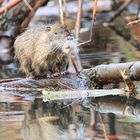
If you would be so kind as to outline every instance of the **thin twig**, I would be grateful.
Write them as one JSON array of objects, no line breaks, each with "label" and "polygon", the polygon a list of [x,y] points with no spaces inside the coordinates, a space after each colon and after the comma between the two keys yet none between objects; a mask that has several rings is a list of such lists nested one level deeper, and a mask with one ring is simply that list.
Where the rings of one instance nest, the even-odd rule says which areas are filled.
[{"label": "thin twig", "polygon": [[128,87],[129,91],[129,96],[135,96],[137,94],[135,85],[129,76],[126,72],[125,70],[120,70],[120,73],[124,81],[126,86]]},{"label": "thin twig", "polygon": [[15,1],[10,1],[10,2],[1,8],[0,9],[0,14],[1,14],[15,6],[21,2],[21,0],[13,0]]},{"label": "thin twig", "polygon": [[78,4],[77,13],[76,23],[75,28],[76,32],[75,30],[75,36],[78,40],[79,37],[80,29],[81,18],[82,14],[82,10],[83,0],[78,0]]},{"label": "thin twig", "polygon": [[32,11],[30,12],[34,12],[34,10],[27,0],[23,0],[23,1],[27,7]]},{"label": "thin twig", "polygon": [[139,22],[140,22],[139,16],[140,8],[140,4],[139,4],[136,16],[136,19],[135,20],[128,23],[127,25],[135,24]]},{"label": "thin twig", "polygon": [[64,17],[62,5],[62,0],[59,0],[59,9],[60,19],[60,23],[63,25],[65,25],[64,21]]},{"label": "thin twig", "polygon": [[[35,13],[31,11],[27,17],[25,19],[22,24],[22,26],[21,31],[23,31],[27,26],[28,28],[28,25],[34,14]],[[45,0],[38,0],[35,4],[33,8],[33,11],[35,11],[43,4]]]},{"label": "thin twig", "polygon": [[140,18],[139,17],[140,9],[140,4],[139,4],[137,12],[136,19]]},{"label": "thin twig", "polygon": [[95,0],[94,4],[93,13],[92,25],[94,26],[96,20],[96,16],[97,6],[97,0]]},{"label": "thin twig", "polygon": [[78,48],[82,47],[83,46],[88,46],[86,45],[91,44],[91,40],[88,40],[83,42],[79,44],[78,43]]},{"label": "thin twig", "polygon": [[90,106],[89,110],[90,108],[90,127],[93,127],[95,124],[95,112],[92,106]]},{"label": "thin twig", "polygon": [[90,40],[94,39],[93,38],[93,29],[95,25],[96,20],[96,16],[97,6],[97,0],[94,0],[93,12],[92,23],[92,27],[91,29]]},{"label": "thin twig", "polygon": [[0,0],[0,4],[2,4],[4,0]]},{"label": "thin twig", "polygon": [[63,0],[64,6],[65,16],[68,17],[69,15],[67,8],[67,0]]},{"label": "thin twig", "polygon": [[135,20],[128,23],[127,25],[135,24],[139,22],[140,22],[140,19],[136,20]]},{"label": "thin twig", "polygon": [[1,78],[0,83],[11,82],[19,80],[22,80],[22,78],[13,78],[9,79],[2,79]]},{"label": "thin twig", "polygon": [[[15,0],[11,1],[7,4],[1,8],[0,9],[0,14],[1,14],[15,6],[21,2],[21,0]],[[27,7],[32,11],[33,11],[33,9],[30,4],[29,4],[27,0],[23,0]]]},{"label": "thin twig", "polygon": [[103,122],[103,120],[101,114],[99,112],[98,116],[99,114],[100,121],[102,125],[104,135],[105,139],[105,140],[109,140],[109,137],[108,139],[107,134],[105,126]]}]

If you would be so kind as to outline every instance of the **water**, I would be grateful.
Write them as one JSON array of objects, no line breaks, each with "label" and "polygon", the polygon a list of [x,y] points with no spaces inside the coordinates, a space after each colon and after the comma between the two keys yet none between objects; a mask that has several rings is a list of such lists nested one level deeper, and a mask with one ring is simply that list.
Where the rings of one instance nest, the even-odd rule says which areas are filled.
[{"label": "water", "polygon": [[[110,140],[140,140],[140,112],[139,108],[140,104],[137,100],[132,102],[126,105],[127,100],[120,97],[115,96],[111,97],[105,97],[96,99],[92,98],[87,99],[75,99],[71,101],[63,100],[65,101],[49,102],[43,102],[43,99],[39,97],[33,92],[18,94],[16,92],[12,93],[4,92],[0,91],[0,139],[3,140],[104,140],[106,136]],[[96,54],[94,55],[81,55],[83,59],[82,63],[85,64],[85,67],[90,67],[92,63],[95,65],[100,63],[113,61],[120,60],[120,53],[112,54],[102,53]],[[84,63],[87,61],[89,63]]]},{"label": "water", "polygon": [[[106,139],[113,140],[140,140],[140,105],[139,100],[129,100],[125,98],[116,96],[103,97],[97,98],[89,98],[69,100],[47,102],[43,102],[43,99],[34,92],[22,92],[22,94],[17,93],[16,91],[12,92],[0,91],[0,140],[102,140]],[[100,27],[97,26],[97,32],[94,28],[94,45],[86,45],[80,47],[80,57],[84,68],[88,68],[93,67],[100,64],[117,63],[124,62],[139,60],[139,51],[131,43],[124,39],[115,35],[114,30],[112,33],[107,27],[103,28],[99,25]],[[9,78],[17,76],[18,77],[16,69],[11,73],[6,68],[2,66],[2,70],[0,72],[0,77]],[[89,40],[89,30],[86,36],[83,32],[80,39],[85,41]],[[110,89],[113,87],[121,88],[118,84],[113,84],[106,87]],[[12,70],[16,66],[12,64]],[[42,96],[41,92],[38,93]],[[104,31],[103,33],[100,31]],[[88,40],[84,40],[85,38]]]},{"label": "water", "polygon": [[46,139],[53,140],[101,140],[105,139],[105,135],[108,139],[131,140],[136,140],[140,139],[140,126],[139,103],[135,103],[135,105],[128,108],[124,112],[126,100],[122,98],[118,97],[107,97],[95,99],[75,100],[67,102],[68,101],[50,102],[43,102],[43,100],[39,98],[35,98],[34,100],[21,100],[17,97],[8,97],[11,98],[11,102],[1,102],[0,105],[1,110],[0,111],[0,139],[5,140],[10,140],[8,139],[17,140],[23,140],[21,139],[30,140],[48,140]]}]

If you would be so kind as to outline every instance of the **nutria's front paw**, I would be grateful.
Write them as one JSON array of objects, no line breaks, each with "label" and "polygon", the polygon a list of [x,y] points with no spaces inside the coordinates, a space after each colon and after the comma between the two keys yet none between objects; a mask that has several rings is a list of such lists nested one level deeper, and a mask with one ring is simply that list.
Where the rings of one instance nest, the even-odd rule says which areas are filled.
[{"label": "nutria's front paw", "polygon": [[63,71],[65,72],[51,74],[47,74],[47,78],[53,78],[58,77],[62,77],[69,74],[69,72],[67,71]]},{"label": "nutria's front paw", "polygon": [[70,74],[70,72],[69,71],[65,71],[60,73],[62,74],[60,75],[64,76]]}]

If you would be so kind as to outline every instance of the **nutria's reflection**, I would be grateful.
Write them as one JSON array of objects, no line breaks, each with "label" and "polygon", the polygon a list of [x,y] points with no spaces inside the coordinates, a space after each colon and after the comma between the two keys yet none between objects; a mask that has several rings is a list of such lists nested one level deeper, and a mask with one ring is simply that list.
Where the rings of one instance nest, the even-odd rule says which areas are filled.
[{"label": "nutria's reflection", "polygon": [[93,140],[94,137],[96,133],[92,128],[93,126],[89,128],[88,127],[90,118],[89,117],[89,110],[87,111],[82,111],[82,106],[75,104],[69,106],[64,104],[65,103],[44,103],[41,99],[37,99],[31,104],[30,108],[26,108],[25,111],[25,116],[22,127],[22,132],[24,140],[88,140]]}]

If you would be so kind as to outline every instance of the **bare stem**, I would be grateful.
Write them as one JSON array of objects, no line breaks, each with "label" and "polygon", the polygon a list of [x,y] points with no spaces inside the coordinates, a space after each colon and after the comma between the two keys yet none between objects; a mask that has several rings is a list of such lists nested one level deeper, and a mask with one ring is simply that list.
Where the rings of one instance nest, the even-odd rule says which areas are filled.
[{"label": "bare stem", "polygon": [[69,15],[68,11],[67,10],[67,0],[63,0],[64,6],[65,11],[64,9],[65,13],[65,16],[68,17]]},{"label": "bare stem", "polygon": [[80,29],[80,25],[82,13],[82,10],[83,0],[78,0],[78,4],[77,13],[76,23],[75,28],[76,32],[75,33],[76,38],[79,38]]},{"label": "bare stem", "polygon": [[59,0],[59,11],[60,17],[60,21],[62,25],[65,25],[64,21],[64,17],[62,5],[62,0]]},{"label": "bare stem", "polygon": [[0,14],[4,13],[5,11],[10,9],[22,1],[20,0],[13,0],[15,1],[10,1],[10,2],[1,8],[0,9]]},{"label": "bare stem", "polygon": [[33,12],[34,12],[34,10],[27,0],[23,0],[23,1],[28,8]]},{"label": "bare stem", "polygon": [[96,20],[96,16],[97,6],[97,0],[95,0],[94,5],[93,12],[92,25],[94,24]]},{"label": "bare stem", "polygon": [[35,11],[43,4],[45,0],[38,0],[35,4],[33,8],[33,11],[31,11],[27,17],[25,19],[22,24],[22,26],[21,31],[22,31],[27,27],[35,12],[34,11]]},{"label": "bare stem", "polygon": [[126,8],[133,0],[125,0],[122,6],[118,9],[114,15],[109,21],[109,23],[113,22],[114,20],[114,18],[115,20],[117,16],[118,17]]},{"label": "bare stem", "polygon": [[92,40],[93,34],[93,29],[95,25],[96,20],[96,16],[97,6],[97,0],[94,0],[93,13],[92,22],[92,26],[91,31],[90,40]]}]

